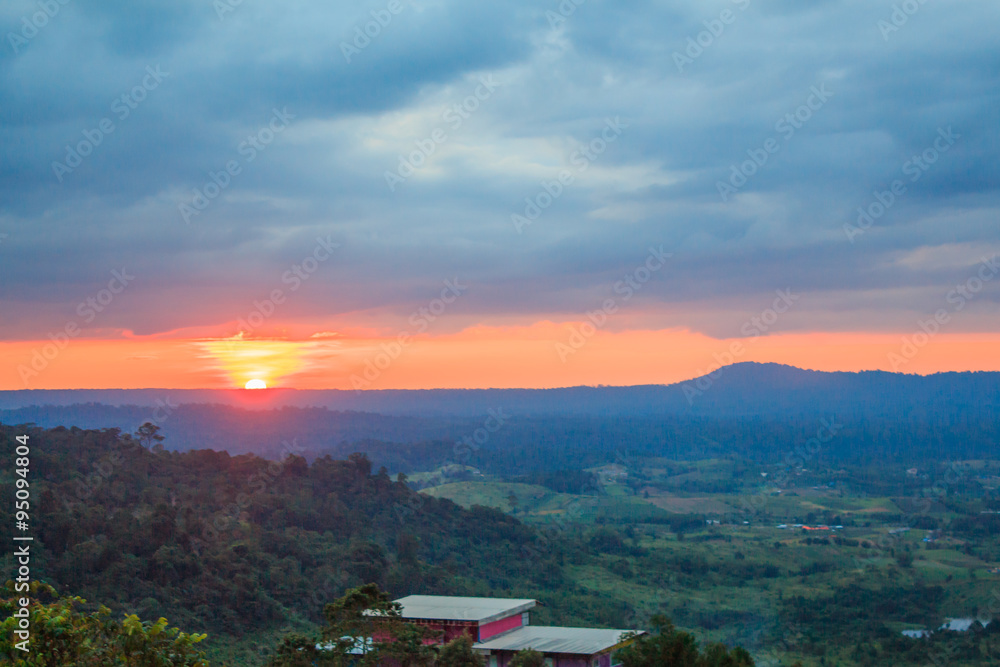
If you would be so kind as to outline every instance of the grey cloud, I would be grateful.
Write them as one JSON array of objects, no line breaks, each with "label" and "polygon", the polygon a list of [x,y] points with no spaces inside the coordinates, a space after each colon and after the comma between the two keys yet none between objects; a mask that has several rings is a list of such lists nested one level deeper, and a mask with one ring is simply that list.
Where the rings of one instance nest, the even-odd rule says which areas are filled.
[{"label": "grey cloud", "polygon": [[[150,333],[237,317],[321,232],[341,239],[345,252],[287,307],[288,316],[331,316],[363,310],[405,316],[440,280],[459,273],[476,286],[454,311],[463,322],[581,312],[641,259],[647,245],[664,243],[676,260],[635,303],[651,326],[686,326],[724,336],[775,289],[794,286],[837,315],[806,306],[783,326],[808,329],[809,322],[876,330],[936,306],[941,289],[960,277],[955,269],[912,269],[892,262],[903,251],[964,242],[971,249],[997,247],[998,48],[992,30],[1000,9],[966,2],[929,2],[886,42],[875,23],[890,14],[892,4],[751,2],[744,12],[734,3],[585,2],[553,32],[542,5],[412,2],[349,64],[339,46],[385,2],[347,8],[312,2],[275,6],[245,2],[220,21],[208,3],[74,1],[19,53],[0,56],[0,134],[0,229],[2,233],[4,338],[39,336],[122,262],[142,268],[143,278],[105,324]],[[441,106],[466,93],[468,77],[487,71],[503,74],[505,85],[421,172],[393,194],[383,180],[403,147],[424,138]],[[177,207],[231,159],[244,138],[265,125],[272,109],[287,107],[297,118],[190,226],[180,219]],[[562,169],[573,169],[569,155],[615,115],[628,119],[629,129],[521,235],[515,233],[509,217]],[[849,244],[842,227],[947,125],[963,136],[864,236]],[[776,131],[775,123],[825,81],[835,93],[726,204],[715,186]],[[51,164],[105,116],[114,119],[116,129],[60,185]],[[726,7],[737,19],[680,73],[672,56]],[[124,120],[113,115],[109,105],[158,64],[171,76]],[[21,14],[0,15],[2,34],[17,28]],[[909,290],[894,309],[881,299],[894,290]],[[394,121],[414,136],[399,142],[388,130]],[[28,311],[38,303],[49,314],[33,322]],[[978,307],[996,306],[992,291]]]}]

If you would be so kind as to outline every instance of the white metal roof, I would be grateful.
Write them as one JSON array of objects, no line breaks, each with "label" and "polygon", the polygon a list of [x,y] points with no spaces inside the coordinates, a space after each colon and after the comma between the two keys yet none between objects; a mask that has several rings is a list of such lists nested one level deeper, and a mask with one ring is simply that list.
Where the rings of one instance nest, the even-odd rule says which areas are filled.
[{"label": "white metal roof", "polygon": [[623,636],[629,630],[536,626],[529,625],[474,645],[474,648],[482,650],[517,651],[530,648],[545,653],[562,653],[584,655],[593,655],[610,649],[623,642]]},{"label": "white metal roof", "polygon": [[[368,637],[359,637],[343,636],[342,639],[351,642],[351,645],[347,652],[353,655],[364,655],[373,651],[374,647],[374,643],[372,639]],[[314,645],[317,650],[330,651],[335,648],[334,642],[333,641]]]},{"label": "white metal roof", "polygon": [[421,595],[412,595],[396,600],[402,607],[402,616],[406,618],[432,620],[447,620],[488,622],[526,611],[534,607],[538,601],[531,599],[512,599]]}]

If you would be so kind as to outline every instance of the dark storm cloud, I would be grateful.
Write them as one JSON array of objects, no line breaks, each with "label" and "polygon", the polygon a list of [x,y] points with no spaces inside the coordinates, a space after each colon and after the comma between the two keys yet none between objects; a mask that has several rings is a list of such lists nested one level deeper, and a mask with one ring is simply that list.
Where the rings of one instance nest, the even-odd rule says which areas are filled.
[{"label": "dark storm cloud", "polygon": [[[388,1],[343,8],[317,2],[273,3],[244,1],[220,16],[210,2],[123,2],[69,0],[29,39],[15,40],[39,5],[15,1],[0,11],[0,141],[0,221],[5,338],[42,336],[122,265],[136,269],[136,283],[101,325],[149,333],[236,319],[323,235],[342,243],[342,251],[286,309],[289,316],[331,316],[359,311],[405,316],[446,278],[459,274],[474,286],[455,310],[456,324],[517,316],[526,321],[581,312],[659,244],[675,257],[635,303],[650,327],[686,326],[725,336],[780,288],[802,292],[801,306],[781,326],[872,330],[902,326],[937,306],[943,290],[1000,247],[997,207],[1000,51],[993,32],[1000,10],[991,4],[940,0],[924,3],[894,31],[892,2],[614,2],[597,0],[530,3],[404,2],[368,44],[354,32],[387,12]],[[872,226],[851,241],[844,228],[897,178],[908,188]],[[511,220],[564,170],[574,178],[532,224],[517,232]],[[180,210],[234,161],[240,168],[203,210],[185,220]],[[770,140],[779,148],[724,200],[718,187]],[[385,180],[421,144],[435,149],[393,192]],[[582,169],[581,152],[616,117],[625,129]],[[248,160],[247,140],[266,129],[276,110],[294,117]],[[913,164],[949,128],[960,137],[912,180]],[[67,173],[68,150],[100,130],[103,119],[114,129]],[[975,331],[995,316],[996,292],[989,291],[962,325]],[[445,111],[470,99],[487,74],[500,86],[460,117]],[[436,129],[448,135],[440,144],[429,139]]]}]

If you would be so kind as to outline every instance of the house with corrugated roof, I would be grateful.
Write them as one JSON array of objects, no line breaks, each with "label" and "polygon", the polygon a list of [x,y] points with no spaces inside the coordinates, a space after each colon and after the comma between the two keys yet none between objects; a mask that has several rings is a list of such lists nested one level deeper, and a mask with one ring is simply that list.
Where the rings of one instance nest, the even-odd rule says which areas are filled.
[{"label": "house with corrugated roof", "polygon": [[465,634],[473,641],[473,649],[485,656],[488,667],[505,667],[518,651],[531,649],[544,653],[548,667],[614,667],[616,651],[631,642],[631,637],[641,635],[643,631],[544,626],[530,626],[530,610],[539,603],[532,599],[516,599],[412,595],[397,600],[403,620],[430,628],[439,634],[443,644]]}]

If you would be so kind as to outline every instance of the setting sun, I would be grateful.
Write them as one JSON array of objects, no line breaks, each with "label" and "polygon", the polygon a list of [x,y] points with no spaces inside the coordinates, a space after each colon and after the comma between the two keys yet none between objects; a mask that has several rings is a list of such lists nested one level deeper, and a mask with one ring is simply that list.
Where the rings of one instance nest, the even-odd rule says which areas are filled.
[{"label": "setting sun", "polygon": [[245,389],[249,389],[253,390],[258,389],[266,389],[267,387],[266,383],[262,380],[258,379],[252,379],[245,383]]}]

